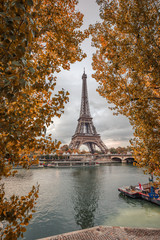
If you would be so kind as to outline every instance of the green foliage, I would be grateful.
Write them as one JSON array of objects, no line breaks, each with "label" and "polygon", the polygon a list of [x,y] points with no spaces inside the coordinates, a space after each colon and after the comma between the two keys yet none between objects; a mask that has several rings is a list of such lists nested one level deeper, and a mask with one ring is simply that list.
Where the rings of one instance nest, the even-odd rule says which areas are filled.
[{"label": "green foliage", "polygon": [[128,147],[119,147],[115,148],[113,147],[109,149],[109,152],[112,154],[127,154],[128,152],[132,152],[132,151],[131,147],[127,146]]}]

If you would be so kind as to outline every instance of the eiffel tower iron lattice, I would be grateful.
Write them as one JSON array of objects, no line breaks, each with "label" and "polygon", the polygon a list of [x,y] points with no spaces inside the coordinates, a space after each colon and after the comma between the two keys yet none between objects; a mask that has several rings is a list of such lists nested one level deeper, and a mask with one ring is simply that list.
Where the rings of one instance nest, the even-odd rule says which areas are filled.
[{"label": "eiffel tower iron lattice", "polygon": [[78,120],[78,124],[74,136],[73,134],[72,139],[69,145],[70,148],[73,149],[79,149],[81,145],[86,145],[91,153],[95,153],[96,149],[96,146],[98,146],[102,153],[107,153],[107,148],[101,139],[100,134],[97,134],[97,132],[92,120],[91,114],[90,113],[88,97],[87,84],[87,76],[84,71],[83,75],[82,76],[82,92],[81,103],[80,116]]}]

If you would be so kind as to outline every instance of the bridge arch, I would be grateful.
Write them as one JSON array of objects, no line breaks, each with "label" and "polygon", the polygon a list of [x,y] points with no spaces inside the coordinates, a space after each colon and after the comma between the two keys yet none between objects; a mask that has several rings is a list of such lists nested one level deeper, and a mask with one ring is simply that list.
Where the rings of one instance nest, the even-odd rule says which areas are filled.
[{"label": "bridge arch", "polygon": [[123,160],[127,163],[133,163],[135,161],[133,157],[128,157]]},{"label": "bridge arch", "polygon": [[111,160],[114,162],[122,162],[122,159],[119,157],[111,157]]}]

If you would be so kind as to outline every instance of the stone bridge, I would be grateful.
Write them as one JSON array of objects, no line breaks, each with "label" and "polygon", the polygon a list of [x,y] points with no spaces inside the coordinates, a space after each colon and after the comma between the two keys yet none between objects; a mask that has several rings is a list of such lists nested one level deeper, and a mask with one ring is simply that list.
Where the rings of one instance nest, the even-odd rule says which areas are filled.
[{"label": "stone bridge", "polygon": [[95,158],[98,160],[102,160],[100,161],[104,160],[104,161],[108,160],[110,162],[125,162],[129,163],[130,162],[134,162],[134,156],[131,154],[108,154],[104,155],[99,155]]},{"label": "stone bridge", "polygon": [[78,155],[74,154],[76,155],[71,155],[69,156],[69,160],[73,160],[86,161],[91,161],[108,162],[116,162],[131,163],[129,162],[133,163],[134,161],[134,156],[131,154],[96,154],[98,155],[92,154],[94,155],[90,154],[80,154]]}]

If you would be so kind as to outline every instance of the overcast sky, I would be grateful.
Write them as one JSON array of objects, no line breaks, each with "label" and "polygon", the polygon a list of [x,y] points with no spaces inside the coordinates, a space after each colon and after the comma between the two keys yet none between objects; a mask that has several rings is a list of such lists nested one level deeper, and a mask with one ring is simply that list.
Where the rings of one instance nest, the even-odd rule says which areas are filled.
[{"label": "overcast sky", "polygon": [[[90,107],[91,116],[93,117],[93,122],[95,127],[97,131],[101,136],[102,141],[105,143],[108,148],[112,147],[125,146],[130,145],[129,140],[133,137],[132,133],[132,129],[129,123],[128,119],[123,116],[114,116],[112,111],[108,108],[109,105],[106,100],[99,95],[96,91],[98,85],[95,79],[94,80],[91,76],[94,72],[91,65],[92,61],[92,55],[96,48],[91,47],[91,43],[90,39],[86,39],[82,45],[83,51],[87,54],[87,58],[85,58],[82,62],[78,62],[72,65],[71,66],[70,71],[63,71],[58,74],[57,87],[60,91],[61,87],[70,92],[69,101],[65,107],[64,114],[59,118],[54,118],[54,124],[51,125],[48,130],[48,133],[52,133],[54,139],[60,140],[64,144],[69,144],[72,136],[75,132],[76,127],[80,112],[81,97],[82,85],[82,76],[84,69],[87,75],[88,94]],[[84,23],[83,28],[87,28],[89,24],[93,24],[100,20],[99,15],[99,8],[95,0],[79,0],[78,8],[84,15]]]}]

